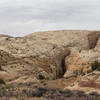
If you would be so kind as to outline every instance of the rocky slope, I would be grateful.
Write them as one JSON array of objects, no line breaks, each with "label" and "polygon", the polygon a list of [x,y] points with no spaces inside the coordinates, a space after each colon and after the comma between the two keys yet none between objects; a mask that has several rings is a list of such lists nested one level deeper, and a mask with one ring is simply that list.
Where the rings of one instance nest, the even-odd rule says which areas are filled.
[{"label": "rocky slope", "polygon": [[[99,40],[100,32],[98,31],[92,31],[82,30],[84,31],[78,30],[63,30],[61,31],[56,31],[38,32],[22,37],[13,37],[5,35],[0,35],[0,78],[4,80],[7,84],[24,84],[31,83],[42,84],[42,85],[50,88],[57,87],[57,88],[62,87],[62,89],[63,89],[68,86],[74,85],[75,87],[78,82],[77,80],[78,78],[77,77],[81,76],[83,82],[83,75],[87,74],[92,71],[91,70],[91,63],[95,61],[96,60],[100,61],[100,55],[99,57],[100,49],[100,38]],[[60,80],[58,78],[65,78]],[[78,86],[77,87],[78,90],[79,86]],[[69,83],[70,81],[70,84],[66,84]]]}]

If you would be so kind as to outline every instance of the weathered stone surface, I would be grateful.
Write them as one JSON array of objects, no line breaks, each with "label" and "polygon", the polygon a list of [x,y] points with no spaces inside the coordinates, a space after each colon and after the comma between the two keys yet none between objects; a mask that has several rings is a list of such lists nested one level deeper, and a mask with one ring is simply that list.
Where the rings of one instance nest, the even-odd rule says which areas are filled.
[{"label": "weathered stone surface", "polygon": [[85,81],[100,82],[100,71],[94,71],[90,73],[85,75],[85,76],[82,77],[82,80]]},{"label": "weathered stone surface", "polygon": [[93,31],[95,32],[91,32],[88,36],[89,46],[90,49],[95,48],[96,44],[97,44],[98,40],[100,37],[100,32],[98,31]]},{"label": "weathered stone surface", "polygon": [[65,61],[65,65],[67,70],[64,76],[66,79],[65,75],[66,76],[68,72],[72,73],[76,73],[76,75],[80,75],[85,74],[89,72],[91,72],[91,62],[92,64],[95,60],[96,61],[100,62],[100,54],[99,56],[100,52],[99,50],[100,46],[98,42],[96,46],[94,49],[87,50],[83,50],[80,52],[76,52],[78,51],[73,52],[68,56],[66,57]]},{"label": "weathered stone surface", "polygon": [[[72,73],[73,75],[73,72],[77,72],[81,74],[81,72],[84,73],[88,71],[90,67],[88,63],[89,62],[93,61],[96,56],[96,59],[99,52],[100,51],[97,52],[95,48],[97,47],[96,44],[98,41],[99,39],[97,34],[94,40],[93,41],[95,42],[90,43],[91,40],[94,35],[91,36],[90,34],[94,34],[95,32],[94,33],[90,31],[72,30],[64,30],[62,31],[54,31],[48,32],[50,31],[44,32],[38,32],[28,35],[24,37],[16,37],[16,38],[4,35],[0,35],[0,49],[6,52],[7,52],[13,56],[13,60],[12,58],[11,61],[7,60],[7,64],[2,66],[4,72],[2,72],[4,76],[8,75],[8,73],[10,77],[9,78],[5,78],[5,80],[9,81],[13,81],[18,80],[22,78],[25,79],[26,80],[29,76],[30,78],[30,79],[35,77],[36,79],[43,77],[41,78],[48,79],[53,79],[57,78],[62,77],[65,72],[67,73],[68,71]],[[90,47],[89,47],[92,43],[96,46],[95,47],[93,50],[89,50]],[[98,32],[95,33],[98,34]],[[96,40],[97,38],[97,42]]]},{"label": "weathered stone surface", "polygon": [[[65,57],[69,55],[71,51],[70,52],[70,47],[75,47],[79,49],[77,50],[86,49],[88,48],[88,40],[87,35],[91,32],[87,31],[73,31],[69,30],[71,31],[60,31],[46,32],[42,32],[31,34],[27,36],[23,37],[17,37],[15,38],[1,35],[0,40],[0,49],[5,51],[12,55],[17,59],[13,61],[13,60],[9,62],[6,66],[7,67],[3,66],[4,69],[11,77],[13,73],[15,73],[14,75],[18,78],[25,75],[26,72],[29,77],[32,75],[35,76],[34,73],[35,70],[36,76],[42,71],[45,73],[46,78],[52,79],[54,78],[61,77],[64,73],[66,71],[64,67],[65,67],[64,62]],[[31,70],[31,74],[30,76],[30,72]],[[11,80],[13,80],[12,78]]]},{"label": "weathered stone surface", "polygon": [[66,75],[67,77],[69,72],[71,75],[76,74],[76,76],[83,74],[89,71],[90,69],[90,65],[88,61],[86,60],[88,59],[84,59],[84,58],[79,55],[81,54],[73,54],[69,55],[67,58],[66,56],[65,62],[66,68],[67,70],[64,76],[66,79]]},{"label": "weathered stone surface", "polygon": [[95,92],[100,93],[100,71],[94,71],[92,72],[87,74],[83,76],[78,77],[76,81],[74,82],[73,86],[69,86],[64,89],[78,90],[84,91],[86,93]]},{"label": "weathered stone surface", "polygon": [[[65,96],[67,96],[69,100],[69,95],[71,100],[74,100],[78,98],[73,98],[72,95],[76,97],[77,96],[78,97],[79,95],[79,100],[81,100],[80,95],[85,96],[83,95],[87,95],[82,92],[78,91],[72,93],[72,92],[68,91],[66,95],[66,91],[52,90],[44,90],[48,87],[53,88],[57,88],[62,89],[66,87],[73,90],[81,90],[86,92],[87,93],[93,91],[100,93],[100,90],[94,88],[94,85],[93,87],[83,87],[88,85],[90,86],[90,82],[96,82],[97,87],[99,87],[100,76],[99,71],[97,71],[89,73],[87,73],[91,71],[91,63],[95,61],[96,60],[100,61],[100,43],[99,34],[100,32],[90,31],[66,30],[68,31],[62,31],[41,32],[37,32],[26,36],[24,37],[16,37],[16,38],[5,35],[0,35],[0,79],[2,79],[6,81],[7,85],[9,84],[12,86],[16,84],[18,86],[14,86],[14,88],[7,86],[8,89],[3,88],[1,92],[0,91],[0,95],[4,95],[3,92],[6,95],[12,95],[12,94],[16,96],[16,93],[19,93],[19,96],[24,95],[25,96],[31,97],[35,95],[39,95],[40,96],[42,91],[44,97],[44,93],[45,95],[47,100],[49,96],[50,98],[48,99],[52,100],[52,98],[56,100],[60,99],[65,100],[66,100]],[[41,86],[46,87],[43,89],[41,89],[37,92],[32,90],[34,88],[31,86]],[[63,77],[63,74],[65,78],[57,79],[55,78],[58,78]],[[50,79],[55,79],[57,80],[48,80]],[[41,95],[41,97],[44,100],[44,99]],[[40,100],[40,98],[36,99]],[[19,88],[17,87],[20,86]],[[16,90],[11,90],[14,89]]]},{"label": "weathered stone surface", "polygon": [[0,65],[3,65],[8,64],[6,63],[15,59],[12,55],[2,50],[0,50]]}]

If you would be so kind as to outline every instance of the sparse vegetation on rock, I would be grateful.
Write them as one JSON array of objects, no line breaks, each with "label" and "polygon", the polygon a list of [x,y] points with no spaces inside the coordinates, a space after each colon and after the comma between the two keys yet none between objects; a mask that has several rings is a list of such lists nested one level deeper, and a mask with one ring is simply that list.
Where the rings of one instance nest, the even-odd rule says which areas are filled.
[{"label": "sparse vegetation on rock", "polygon": [[73,90],[73,91],[68,89],[64,90],[54,88],[54,89],[39,87],[35,87],[29,88],[28,86],[28,89],[20,89],[20,91],[19,91],[15,88],[11,88],[7,89],[4,87],[1,88],[0,86],[0,99],[3,100],[4,96],[6,98],[8,98],[8,100],[11,100],[9,99],[13,98],[13,100],[29,100],[27,99],[32,100],[99,100],[100,98],[100,94],[99,94],[96,92],[92,92],[88,94],[87,94],[83,91],[77,90]]},{"label": "sparse vegetation on rock", "polygon": [[[5,35],[0,35],[0,77],[3,79],[0,79],[0,84],[5,84],[5,82],[10,84],[12,85],[2,85],[6,87],[0,87],[0,97],[4,97],[9,98],[13,96],[19,100],[21,100],[21,98],[29,98],[25,100],[27,100],[30,98],[38,98],[38,100],[43,97],[43,100],[94,100],[99,98],[100,96],[94,93],[92,94],[87,94],[83,91],[77,91],[80,87],[78,85],[76,91],[74,90],[63,90],[64,88],[68,86],[73,88],[77,82],[81,81],[81,85],[90,86],[89,88],[99,89],[100,85],[99,86],[100,80],[98,76],[100,76],[100,61],[99,63],[100,55],[100,32],[96,31],[89,31],[83,30],[85,31],[77,30],[61,30],[63,31],[39,32],[22,37],[16,37],[16,38]],[[89,83],[87,83],[81,80],[84,76],[85,78],[89,77],[90,79],[89,81],[93,79],[93,84]],[[94,82],[99,80],[98,84]],[[82,77],[79,80],[78,79],[78,77]],[[95,59],[99,60],[92,62],[95,60]],[[91,89],[87,90],[91,92]],[[98,71],[98,72],[93,71],[95,70]],[[66,80],[66,82],[63,81]],[[92,73],[91,71],[92,68]]]},{"label": "sparse vegetation on rock", "polygon": [[91,67],[92,71],[97,70],[95,69],[100,70],[100,63],[98,61],[94,61],[91,65]]},{"label": "sparse vegetation on rock", "polygon": [[39,74],[39,79],[42,80],[46,78],[43,76],[44,75]]},{"label": "sparse vegetation on rock", "polygon": [[4,80],[0,78],[0,84],[6,84]]}]

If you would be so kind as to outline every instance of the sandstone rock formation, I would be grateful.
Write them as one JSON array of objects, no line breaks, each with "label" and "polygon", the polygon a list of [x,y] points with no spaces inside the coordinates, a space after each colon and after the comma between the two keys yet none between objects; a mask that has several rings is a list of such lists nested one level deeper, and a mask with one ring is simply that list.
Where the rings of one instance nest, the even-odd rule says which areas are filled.
[{"label": "sandstone rock formation", "polygon": [[65,89],[78,90],[84,91],[86,93],[95,92],[100,93],[100,71],[94,71],[92,72],[87,74],[83,76],[78,77],[76,81],[74,83],[72,87],[71,85],[65,88]]},{"label": "sandstone rock formation", "polygon": [[[100,57],[99,53],[100,55],[100,49],[99,51],[100,45],[100,40],[99,38],[100,32],[94,31],[96,32],[92,32],[88,34],[88,37],[89,49],[85,49],[80,51],[80,52],[77,50],[73,52],[73,49],[70,55],[66,57],[65,62],[65,66],[67,70],[64,76],[65,78],[66,76],[66,78],[70,76],[70,77],[74,75],[75,77],[75,73],[77,75],[81,75],[87,73],[91,71],[91,63],[95,61],[99,61],[100,63]],[[68,74],[69,73],[71,74]]]},{"label": "sandstone rock formation", "polygon": [[93,32],[88,35],[89,47],[90,49],[95,48],[96,45],[100,36],[100,35],[99,31],[94,31],[96,32]]},{"label": "sandstone rock formation", "polygon": [[[99,36],[100,38],[100,33],[99,31],[75,30],[64,30],[60,31],[55,31],[39,32],[33,33],[23,37],[13,37],[6,35],[0,35],[0,79],[2,79],[8,84],[4,87],[1,86],[0,98],[1,97],[11,95],[25,96],[29,96],[30,98],[36,96],[35,100],[36,99],[39,100],[43,99],[48,100],[59,100],[65,100],[66,95],[67,95],[67,99],[70,100],[68,99],[74,100],[76,96],[81,100],[80,96],[81,94],[84,98],[84,94],[88,100],[95,99],[93,96],[85,94],[90,92],[93,91],[100,93],[100,91],[96,88],[100,86],[100,72],[96,71],[92,72],[91,69],[91,63],[92,63],[97,60],[99,63],[100,61],[100,41]],[[66,87],[67,89],[71,89],[75,91],[72,92],[68,90],[67,91],[69,92],[63,92],[67,90],[58,90],[60,89],[64,89]],[[39,90],[37,87],[39,86],[43,87],[43,88]],[[94,81],[96,87],[92,84],[89,84]],[[46,88],[59,88],[59,89],[48,89]],[[94,92],[95,97],[97,96],[96,92],[95,94]],[[36,91],[34,91],[34,88],[36,88]],[[42,98],[36,98],[40,96]],[[54,94],[52,98],[52,93]],[[76,90],[78,93],[77,95]],[[73,97],[70,96],[73,95]],[[99,93],[98,96],[99,98]]]},{"label": "sandstone rock formation", "polygon": [[[25,81],[35,79],[55,79],[61,77],[68,75],[68,73],[72,75],[74,74],[72,73],[78,72],[78,74],[77,75],[88,72],[90,69],[90,63],[96,59],[99,59],[99,51],[97,51],[99,47],[99,45],[97,46],[99,38],[99,35],[98,35],[100,32],[95,32],[89,31],[83,30],[85,31],[77,30],[64,30],[60,31],[56,31],[38,32],[28,35],[24,37],[12,37],[4,35],[1,35],[0,38],[0,49],[5,52],[7,52],[10,56],[11,54],[12,59],[7,60],[7,64],[6,65],[2,65],[3,71],[1,71],[2,77],[4,76],[6,77],[5,80],[14,82],[23,80]],[[93,48],[92,46],[93,44]]]}]

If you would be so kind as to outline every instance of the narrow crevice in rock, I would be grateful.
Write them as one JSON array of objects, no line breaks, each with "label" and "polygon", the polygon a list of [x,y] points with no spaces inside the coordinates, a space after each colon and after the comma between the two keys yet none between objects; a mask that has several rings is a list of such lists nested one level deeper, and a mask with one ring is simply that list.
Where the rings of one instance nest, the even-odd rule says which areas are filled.
[{"label": "narrow crevice in rock", "polygon": [[67,56],[69,56],[71,52],[68,48],[67,51],[67,52],[63,57],[61,63],[62,72],[61,77],[63,77],[66,72],[67,69],[66,68],[65,60]]},{"label": "narrow crevice in rock", "polygon": [[62,72],[62,77],[66,71],[65,60],[65,56],[64,59],[63,59],[61,64],[63,73]]},{"label": "narrow crevice in rock", "polygon": [[66,57],[64,57],[61,61],[61,66],[60,64],[61,69],[58,74],[57,76],[56,74],[56,79],[62,78],[66,71],[65,60]]}]

